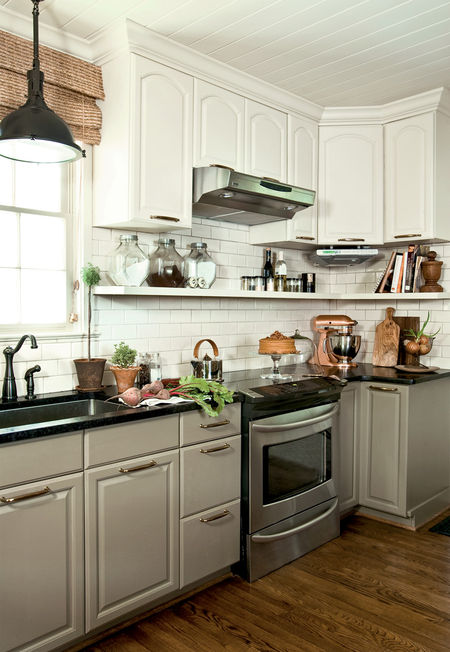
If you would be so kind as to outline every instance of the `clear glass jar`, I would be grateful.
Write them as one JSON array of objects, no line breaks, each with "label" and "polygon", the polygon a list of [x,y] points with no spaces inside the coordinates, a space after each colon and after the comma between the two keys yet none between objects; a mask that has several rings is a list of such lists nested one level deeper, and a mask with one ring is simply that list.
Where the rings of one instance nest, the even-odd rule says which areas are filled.
[{"label": "clear glass jar", "polygon": [[300,282],[298,278],[290,277],[286,279],[286,291],[289,292],[299,292],[300,290]]},{"label": "clear glass jar", "polygon": [[128,235],[121,235],[119,244],[112,254],[109,267],[108,274],[112,282],[116,285],[137,287],[143,284],[148,275],[150,267],[150,262],[148,258],[138,245],[138,236],[132,234]]},{"label": "clear glass jar", "polygon": [[186,287],[195,288],[209,288],[213,284],[216,277],[216,264],[207,252],[207,243],[195,242],[189,245],[191,249],[189,253],[183,258],[183,274]]},{"label": "clear glass jar", "polygon": [[158,242],[158,247],[154,253],[150,256],[150,268],[147,282],[149,286],[164,287],[180,287],[184,285],[184,280],[182,272],[183,260],[181,256],[175,249],[175,240],[168,238],[160,238]]},{"label": "clear glass jar", "polygon": [[254,278],[254,282],[255,286],[254,289],[257,291],[264,291],[265,289],[265,280],[264,276],[256,276],[252,278]]}]

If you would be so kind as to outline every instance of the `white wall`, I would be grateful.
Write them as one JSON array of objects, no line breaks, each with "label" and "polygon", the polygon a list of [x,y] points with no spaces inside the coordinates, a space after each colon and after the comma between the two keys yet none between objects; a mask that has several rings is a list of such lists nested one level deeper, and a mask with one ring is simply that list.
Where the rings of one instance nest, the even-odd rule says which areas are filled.
[{"label": "white wall", "polygon": [[[381,301],[327,301],[309,300],[303,295],[299,301],[253,299],[249,293],[249,299],[234,299],[166,297],[95,297],[93,323],[99,337],[93,342],[93,354],[109,358],[114,350],[114,344],[123,340],[141,352],[160,351],[162,358],[164,376],[173,377],[189,372],[194,345],[199,339],[208,337],[216,342],[224,362],[224,371],[269,366],[270,358],[258,355],[258,340],[277,330],[291,335],[297,327],[304,334],[311,336],[310,319],[320,313],[347,314],[359,322],[356,331],[362,335],[362,347],[356,361],[371,362],[375,325],[384,319],[386,306],[394,306],[397,315],[418,315],[423,323],[429,309],[431,313],[430,332],[441,328],[431,354],[421,359],[424,363],[450,369],[450,302],[446,300],[427,300],[425,295],[416,294],[409,300],[396,301],[390,297]],[[177,251],[184,256],[190,242],[202,240],[208,244],[208,250],[218,265],[218,283],[238,288],[240,276],[261,273],[265,248],[248,245],[248,227],[195,219],[192,231],[170,234],[175,238]],[[26,342],[14,359],[19,396],[25,392],[24,373],[27,368],[37,363],[41,365],[42,371],[35,375],[37,392],[51,392],[72,389],[77,381],[72,359],[86,356],[86,344],[65,339],[38,341],[39,348],[32,351]],[[313,267],[303,252],[295,250],[284,250],[289,274],[293,276],[306,271],[315,271],[317,292],[371,292],[384,265],[384,261],[352,267],[334,268]],[[91,261],[105,271],[108,267],[109,256],[117,245],[120,231],[93,228]],[[450,244],[433,246],[443,264],[441,282],[446,290],[450,289]],[[155,249],[158,235],[139,233],[139,244],[147,254]],[[106,372],[104,379],[105,384],[113,384],[112,372]],[[0,367],[0,378],[4,375],[4,363]],[[388,256],[392,248],[387,248],[383,253]],[[11,345],[19,338],[13,337]]]}]

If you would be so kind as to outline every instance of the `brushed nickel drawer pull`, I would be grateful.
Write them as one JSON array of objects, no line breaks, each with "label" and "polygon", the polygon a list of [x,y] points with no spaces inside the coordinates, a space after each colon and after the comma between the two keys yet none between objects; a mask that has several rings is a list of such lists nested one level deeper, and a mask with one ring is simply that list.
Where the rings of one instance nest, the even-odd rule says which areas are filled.
[{"label": "brushed nickel drawer pull", "polygon": [[156,466],[157,464],[158,463],[153,460],[152,459],[149,463],[141,465],[135,467],[127,468],[120,467],[118,472],[124,473],[128,473],[142,470],[150,468]]},{"label": "brushed nickel drawer pull", "polygon": [[230,443],[226,443],[224,444],[213,448],[205,449],[200,449],[200,452],[206,454],[220,451],[225,450],[231,447]]},{"label": "brushed nickel drawer pull", "polygon": [[203,523],[208,523],[225,517],[229,515],[230,515],[230,511],[226,509],[222,512],[224,513],[217,514],[213,516],[204,518],[203,517],[198,520]]},{"label": "brushed nickel drawer pull", "polygon": [[340,238],[339,237],[338,242],[363,242],[366,240],[363,238]]},{"label": "brushed nickel drawer pull", "polygon": [[165,221],[179,222],[180,220],[181,219],[169,216],[150,215],[149,218],[150,219],[167,220]]},{"label": "brushed nickel drawer pull", "polygon": [[377,391],[388,392],[398,392],[398,389],[396,388],[381,387],[375,386],[369,386],[369,389]]},{"label": "brushed nickel drawer pull", "polygon": [[0,497],[0,502],[7,504],[15,503],[20,501],[29,499],[45,495],[51,492],[50,488],[47,486],[40,490],[31,493],[8,498],[6,497]]},{"label": "brushed nickel drawer pull", "polygon": [[309,240],[315,240],[315,238],[310,236],[296,236],[296,239]]},{"label": "brushed nickel drawer pull", "polygon": [[413,233],[411,234],[405,234],[395,235],[394,238],[403,238],[418,237],[422,237],[422,234],[420,233]]},{"label": "brushed nickel drawer pull", "polygon": [[200,424],[200,427],[204,429],[212,428],[226,425],[230,424],[230,420],[226,419],[225,420],[218,422],[207,424]]}]

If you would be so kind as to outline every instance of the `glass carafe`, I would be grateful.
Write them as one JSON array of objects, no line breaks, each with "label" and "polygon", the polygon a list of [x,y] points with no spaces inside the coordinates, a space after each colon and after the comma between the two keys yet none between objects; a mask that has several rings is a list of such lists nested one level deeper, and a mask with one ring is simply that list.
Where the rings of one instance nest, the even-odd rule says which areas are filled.
[{"label": "glass carafe", "polygon": [[158,244],[158,248],[150,257],[150,272],[147,278],[147,285],[161,287],[179,287],[183,285],[184,281],[182,271],[182,267],[183,259],[175,249],[175,240],[168,238],[160,238]]},{"label": "glass carafe", "polygon": [[183,258],[183,274],[186,286],[193,288],[210,288],[214,281],[216,276],[216,264],[207,252],[207,243],[195,242],[190,244],[191,251]]},{"label": "glass carafe", "polygon": [[115,285],[124,286],[131,286],[138,287],[144,282],[148,275],[150,267],[149,259],[138,245],[138,235],[129,234],[120,236],[120,243],[113,253],[111,257],[108,273],[111,280]]}]

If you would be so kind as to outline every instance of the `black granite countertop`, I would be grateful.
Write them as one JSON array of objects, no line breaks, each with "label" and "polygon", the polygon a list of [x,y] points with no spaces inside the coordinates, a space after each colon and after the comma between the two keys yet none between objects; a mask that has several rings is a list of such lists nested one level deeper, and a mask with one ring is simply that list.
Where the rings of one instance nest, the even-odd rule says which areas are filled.
[{"label": "black granite countertop", "polygon": [[[32,406],[40,406],[58,403],[62,409],[62,404],[80,400],[95,399],[103,401],[114,393],[116,387],[109,387],[104,392],[94,393],[81,393],[74,391],[38,395],[34,401],[27,401],[24,397],[12,402],[0,402],[0,444],[97,427],[101,427],[200,409],[195,402],[172,404],[163,404],[151,407],[131,408],[111,402],[106,403],[111,409],[100,414],[83,415],[49,421],[31,422],[17,426],[10,427],[6,425],[8,421],[7,411]],[[319,369],[320,372],[327,376],[335,375],[350,382],[367,381],[377,381],[408,385],[424,383],[450,377],[450,370],[440,369],[431,373],[408,373],[392,368],[376,367],[370,364],[361,363],[356,367],[344,369],[333,367]],[[224,374],[224,384],[234,392],[235,401],[242,401],[244,397],[240,392],[248,388],[257,388],[272,382],[261,378],[262,369],[230,372]],[[300,381],[309,375],[317,373],[317,368],[308,364],[279,367],[282,372],[292,374],[294,380]]]}]

